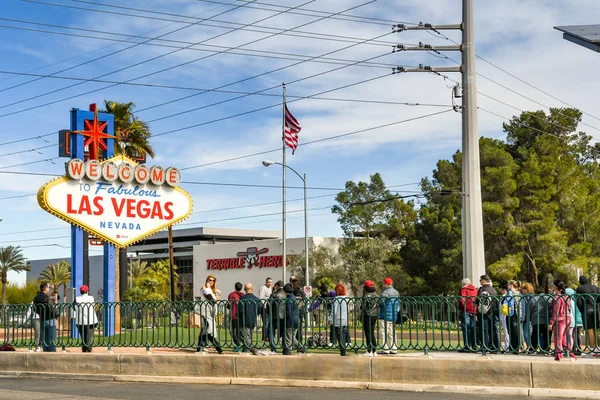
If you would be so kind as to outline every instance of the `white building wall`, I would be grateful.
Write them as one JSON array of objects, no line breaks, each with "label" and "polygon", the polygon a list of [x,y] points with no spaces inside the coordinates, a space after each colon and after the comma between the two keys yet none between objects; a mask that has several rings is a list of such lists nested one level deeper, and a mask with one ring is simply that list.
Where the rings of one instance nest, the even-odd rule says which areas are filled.
[{"label": "white building wall", "polygon": [[[252,283],[256,291],[262,286],[268,277],[272,278],[274,282],[283,279],[282,256],[282,241],[278,239],[263,240],[201,246],[194,246],[193,251],[194,266],[193,270],[194,274],[194,298],[199,298],[201,289],[204,285],[208,275],[214,275],[217,279],[217,287],[222,293],[221,299],[226,299],[228,294],[233,291],[236,281],[244,284],[248,282]],[[309,241],[309,252],[315,247],[321,245],[330,247],[336,254],[339,248],[339,239],[335,238],[311,237]],[[300,254],[304,251],[304,238],[293,238],[287,240],[287,247],[286,251],[287,255]],[[247,253],[254,251],[258,253],[255,265],[249,265]],[[289,269],[286,274],[288,279],[290,275]]]}]

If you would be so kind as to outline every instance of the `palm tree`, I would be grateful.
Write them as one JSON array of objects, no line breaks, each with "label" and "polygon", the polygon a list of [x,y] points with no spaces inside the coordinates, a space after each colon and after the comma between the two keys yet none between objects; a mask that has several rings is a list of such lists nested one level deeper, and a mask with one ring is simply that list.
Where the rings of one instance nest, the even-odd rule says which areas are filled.
[{"label": "palm tree", "polygon": [[9,247],[0,248],[0,280],[2,284],[2,304],[6,305],[6,288],[8,283],[7,276],[9,271],[19,272],[31,270],[22,254],[22,250],[20,247],[8,246]]},{"label": "palm tree", "polygon": [[54,285],[54,289],[51,295],[53,296],[58,293],[58,287],[63,284],[63,299],[66,299],[67,290],[67,286],[71,281],[71,268],[70,264],[63,260],[56,264],[51,264],[41,271],[38,281],[45,281],[50,283]]},{"label": "palm tree", "polygon": [[149,267],[147,262],[136,259],[129,263],[130,279],[130,283],[132,286],[135,282],[136,287],[140,285],[142,281],[150,271],[150,267]]},{"label": "palm tree", "polygon": [[114,117],[115,143],[115,154],[123,154],[131,158],[135,158],[141,155],[146,154],[153,158],[155,154],[149,142],[151,135],[149,127],[147,123],[138,119],[133,112],[135,105],[133,102],[123,103],[106,100],[104,102],[105,109],[101,112],[111,113]]}]

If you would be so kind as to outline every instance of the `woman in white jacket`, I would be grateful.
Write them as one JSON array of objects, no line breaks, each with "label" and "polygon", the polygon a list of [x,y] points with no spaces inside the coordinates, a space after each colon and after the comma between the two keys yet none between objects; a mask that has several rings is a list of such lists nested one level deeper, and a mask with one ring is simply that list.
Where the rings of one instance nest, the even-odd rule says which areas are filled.
[{"label": "woman in white jacket", "polygon": [[210,341],[220,355],[222,353],[222,349],[216,337],[218,336],[215,319],[217,312],[217,301],[220,297],[220,293],[216,287],[216,277],[209,275],[206,280],[205,286],[201,290],[200,302],[195,305],[194,310],[200,317],[200,333],[198,339],[198,345],[197,352],[206,352],[204,349]]},{"label": "woman in white jacket", "polygon": [[80,288],[80,294],[82,295],[76,297],[74,306],[75,310],[75,317],[76,323],[82,342],[82,352],[92,352],[92,348],[94,329],[98,322],[97,316],[95,310],[95,302],[93,296],[88,294],[89,290],[88,285],[82,285]]},{"label": "woman in white jacket", "polygon": [[41,350],[40,344],[41,340],[40,318],[38,314],[36,313],[34,303],[33,305],[33,301],[28,308],[26,316],[26,321],[31,321],[31,324],[34,330],[34,338],[35,352],[40,352]]}]

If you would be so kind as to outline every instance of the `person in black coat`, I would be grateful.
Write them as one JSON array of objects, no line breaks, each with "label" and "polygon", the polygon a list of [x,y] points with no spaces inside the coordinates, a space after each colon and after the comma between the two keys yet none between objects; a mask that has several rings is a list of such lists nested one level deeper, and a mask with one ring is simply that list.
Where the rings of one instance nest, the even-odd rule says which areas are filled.
[{"label": "person in black coat", "polygon": [[600,300],[600,289],[595,285],[591,284],[588,278],[582,275],[579,279],[580,286],[576,289],[577,299],[577,306],[582,316],[584,327],[586,329],[588,338],[588,348],[592,351],[596,351],[597,347],[597,331],[600,326],[600,319],[598,313],[597,304]]},{"label": "person in black coat", "polygon": [[59,316],[55,305],[48,294],[51,285],[47,282],[42,282],[40,285],[40,292],[34,297],[33,302],[35,308],[35,312],[40,316],[40,336],[44,353],[45,352],[56,352],[56,320]]},{"label": "person in black coat", "polygon": [[253,294],[253,287],[251,283],[246,283],[244,290],[246,294],[241,297],[238,310],[240,314],[239,319],[239,324],[241,324],[241,328],[243,341],[243,348],[242,352],[250,351],[252,354],[257,355],[257,350],[253,347],[252,336],[257,324],[257,318],[260,313],[262,308],[259,298]]}]

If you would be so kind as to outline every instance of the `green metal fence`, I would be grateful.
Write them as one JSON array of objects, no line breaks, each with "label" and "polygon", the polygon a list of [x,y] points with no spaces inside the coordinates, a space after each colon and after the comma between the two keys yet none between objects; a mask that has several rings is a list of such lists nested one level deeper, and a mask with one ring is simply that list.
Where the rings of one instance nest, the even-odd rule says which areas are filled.
[{"label": "green metal fence", "polygon": [[[274,351],[278,352],[331,351],[348,352],[451,351],[491,353],[500,352],[539,354],[586,354],[598,352],[599,309],[600,295],[551,296],[547,295],[510,296],[462,298],[458,296],[349,298],[273,299],[257,301],[175,302],[122,302],[116,303],[31,305],[27,304],[0,306],[0,339],[16,347],[33,349],[37,347],[62,348],[83,346],[104,347],[189,348],[202,350],[208,348],[241,351]],[[92,313],[98,318],[93,333],[86,338],[81,325],[93,320]]]}]

